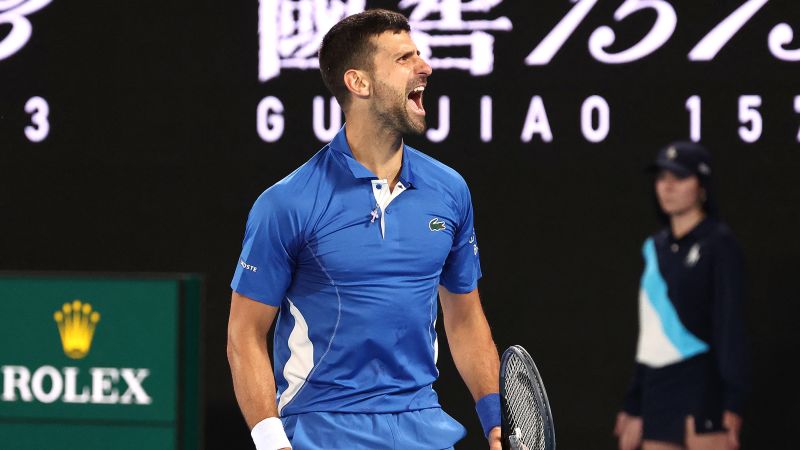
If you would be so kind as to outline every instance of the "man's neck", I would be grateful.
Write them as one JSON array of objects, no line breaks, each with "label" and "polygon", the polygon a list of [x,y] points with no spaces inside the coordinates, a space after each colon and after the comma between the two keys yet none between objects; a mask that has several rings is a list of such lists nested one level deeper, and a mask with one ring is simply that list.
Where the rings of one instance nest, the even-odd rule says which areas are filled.
[{"label": "man's neck", "polygon": [[402,164],[402,148],[403,144],[402,137],[397,131],[374,126],[374,120],[354,120],[351,116],[346,124],[346,138],[355,159],[376,175],[380,179],[386,179],[390,184],[392,190],[399,178],[399,174]]},{"label": "man's neck", "polygon": [[693,208],[683,213],[672,215],[670,218],[672,233],[676,239],[680,239],[690,232],[693,229],[705,218],[705,212],[700,208]]}]

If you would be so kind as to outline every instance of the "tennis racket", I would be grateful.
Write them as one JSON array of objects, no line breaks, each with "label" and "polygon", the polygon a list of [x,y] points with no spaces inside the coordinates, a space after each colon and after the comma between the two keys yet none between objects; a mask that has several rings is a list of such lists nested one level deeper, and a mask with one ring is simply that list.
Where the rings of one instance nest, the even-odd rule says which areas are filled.
[{"label": "tennis racket", "polygon": [[516,345],[508,348],[502,355],[500,371],[500,391],[502,411],[502,440],[504,449],[519,450],[555,450],[556,446],[553,420],[548,400],[542,380],[532,358],[523,347]]}]

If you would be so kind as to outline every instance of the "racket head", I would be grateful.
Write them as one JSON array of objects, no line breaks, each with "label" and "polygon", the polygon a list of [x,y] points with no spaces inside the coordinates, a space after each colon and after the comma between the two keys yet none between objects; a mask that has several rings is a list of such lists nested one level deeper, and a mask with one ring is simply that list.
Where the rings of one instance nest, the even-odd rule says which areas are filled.
[{"label": "racket head", "polygon": [[[555,450],[556,446],[554,424],[548,398],[540,375],[531,357],[523,347],[516,345],[509,348],[502,354],[500,376],[500,388],[502,412],[502,441],[505,448],[535,450]],[[525,447],[510,444],[509,438],[519,429],[515,440]]]}]

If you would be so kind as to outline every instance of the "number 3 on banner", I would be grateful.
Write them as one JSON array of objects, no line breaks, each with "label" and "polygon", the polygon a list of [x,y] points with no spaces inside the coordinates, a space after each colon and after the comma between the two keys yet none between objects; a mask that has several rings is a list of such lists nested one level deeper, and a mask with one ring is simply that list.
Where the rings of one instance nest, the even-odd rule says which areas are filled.
[{"label": "number 3 on banner", "polygon": [[34,96],[27,101],[25,105],[25,111],[31,115],[31,125],[26,126],[24,130],[26,137],[32,142],[37,143],[43,141],[49,135],[50,125],[48,120],[49,112],[49,106],[46,100],[38,96]]},{"label": "number 3 on banner", "polygon": [[593,57],[601,62],[609,64],[618,64],[632,62],[647,56],[654,52],[670,39],[676,27],[677,17],[675,10],[670,4],[663,0],[627,0],[614,12],[614,20],[620,22],[635,12],[646,9],[653,9],[657,14],[657,18],[652,28],[642,40],[630,48],[618,53],[609,53],[604,50],[611,46],[616,38],[614,31],[608,26],[599,27],[591,35],[589,41],[589,50]]}]

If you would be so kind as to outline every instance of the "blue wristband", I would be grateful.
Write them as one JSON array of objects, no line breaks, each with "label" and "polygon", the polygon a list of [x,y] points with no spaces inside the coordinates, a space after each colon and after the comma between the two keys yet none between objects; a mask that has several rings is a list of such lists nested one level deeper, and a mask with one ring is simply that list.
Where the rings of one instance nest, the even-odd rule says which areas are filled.
[{"label": "blue wristband", "polygon": [[500,397],[498,393],[493,393],[485,396],[478,400],[476,404],[476,411],[479,417],[486,438],[488,438],[489,434],[492,429],[501,425],[501,414]]}]

